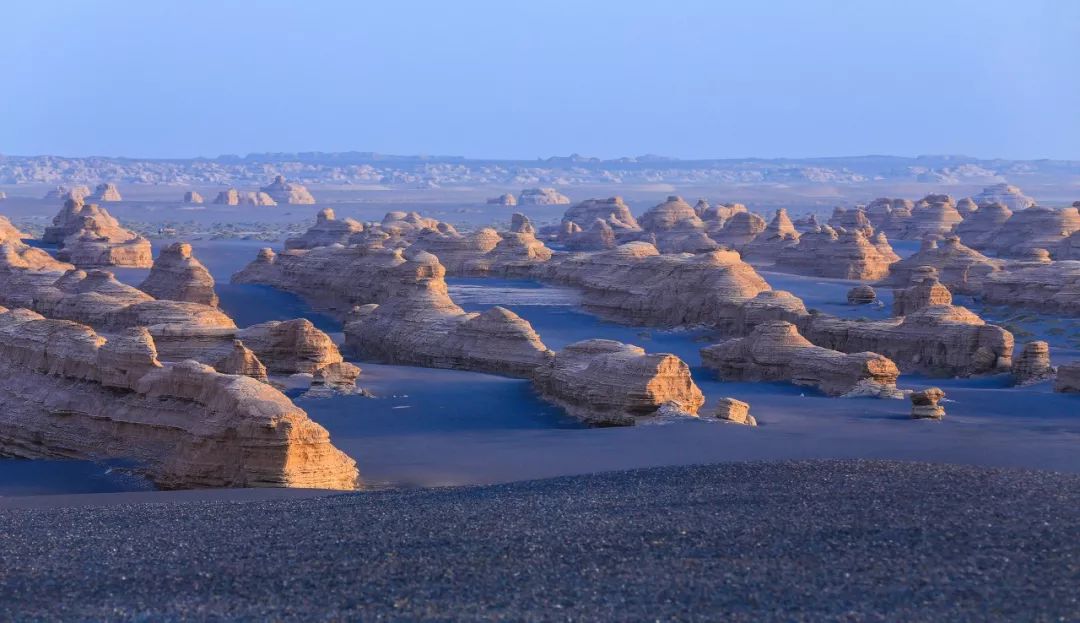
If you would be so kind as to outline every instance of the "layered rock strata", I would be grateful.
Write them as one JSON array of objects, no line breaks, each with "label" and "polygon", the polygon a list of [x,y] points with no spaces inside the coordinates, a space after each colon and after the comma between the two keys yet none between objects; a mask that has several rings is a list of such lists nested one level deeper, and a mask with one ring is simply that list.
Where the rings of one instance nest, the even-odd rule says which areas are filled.
[{"label": "layered rock strata", "polygon": [[1008,207],[1003,204],[995,202],[983,205],[974,213],[966,217],[963,222],[956,225],[954,232],[967,246],[977,249],[987,248],[993,244],[993,238],[1004,224],[1012,217],[1013,213]]},{"label": "layered rock strata", "polygon": [[191,244],[178,241],[163,250],[155,261],[147,278],[139,285],[139,289],[158,299],[197,303],[217,307],[218,297],[214,289],[214,280],[209,272],[192,254]]},{"label": "layered rock strata", "polygon": [[894,317],[906,316],[928,307],[943,305],[951,307],[953,300],[952,295],[949,289],[940,282],[935,271],[930,267],[922,267],[926,269],[911,278],[913,285],[906,288],[894,290],[892,313]]},{"label": "layered rock strata", "polygon": [[273,181],[268,185],[259,190],[266,194],[279,204],[294,204],[309,205],[315,203],[315,199],[305,186],[292,182],[288,182],[283,175],[277,175]]},{"label": "layered rock strata", "polygon": [[720,245],[727,248],[737,250],[741,249],[752,241],[765,231],[768,226],[762,217],[754,213],[742,211],[732,214],[730,218],[725,220],[722,228],[715,230],[710,228],[709,233],[710,237]]},{"label": "layered rock strata", "polygon": [[1051,364],[1049,344],[1044,341],[1033,341],[1024,344],[1021,354],[1016,358],[1012,370],[1012,375],[1017,385],[1028,385],[1052,378],[1054,374],[1054,369]]},{"label": "layered rock strata", "polygon": [[669,354],[649,354],[639,347],[609,340],[593,339],[570,344],[536,369],[533,378],[534,387],[545,399],[562,407],[571,415],[593,426],[615,426],[632,425],[645,418],[676,412],[695,417],[705,398],[691,379],[689,367],[676,356]]},{"label": "layered rock strata", "polygon": [[517,198],[512,193],[506,193],[495,197],[487,199],[487,204],[491,205],[514,206],[518,204]]},{"label": "layered rock strata", "polygon": [[989,237],[984,250],[1005,257],[1024,257],[1033,249],[1054,249],[1075,232],[1080,231],[1080,212],[1073,206],[1057,209],[1038,206],[1033,206],[1026,209],[1016,212]]},{"label": "layered rock strata", "polygon": [[334,211],[330,208],[324,208],[316,215],[316,223],[300,236],[286,238],[284,245],[286,249],[307,249],[338,244],[345,245],[349,244],[351,237],[363,231],[365,226],[354,219],[348,218],[337,220]]},{"label": "layered rock strata", "polygon": [[718,400],[714,413],[714,417],[726,422],[750,426],[757,426],[757,420],[750,413],[750,404],[730,397],[723,397]]},{"label": "layered rock strata", "polygon": [[814,345],[802,336],[794,324],[782,320],[759,324],[747,337],[733,339],[701,349],[703,365],[713,371],[723,380],[742,381],[782,381],[801,386],[815,387],[828,395],[839,396],[851,393],[887,397],[896,396],[896,383],[900,369],[888,358],[873,352],[846,354]]},{"label": "layered rock strata", "polygon": [[0,401],[6,406],[0,413],[0,454],[28,458],[121,459],[137,462],[156,484],[165,488],[218,487],[287,487],[353,489],[359,484],[355,462],[332,445],[327,432],[277,390],[247,377],[222,374],[193,361],[163,364],[158,361],[154,341],[144,329],[133,329],[108,340],[83,325],[63,320],[47,320],[27,310],[3,311],[0,316]]},{"label": "layered rock strata", "polygon": [[1020,188],[1006,183],[1001,183],[985,188],[971,199],[980,206],[996,203],[1003,205],[1014,212],[1026,209],[1037,204],[1034,199],[1023,194]]},{"label": "layered rock strata", "polygon": [[920,391],[913,392],[910,397],[912,404],[911,417],[914,419],[942,419],[945,415],[945,409],[938,404],[945,395],[944,391],[935,387]]},{"label": "layered rock strata", "polygon": [[96,186],[93,194],[88,197],[91,201],[106,202],[118,202],[123,200],[115,184],[111,183],[103,183]]},{"label": "layered rock strata", "polygon": [[873,303],[878,299],[875,290],[870,285],[860,285],[854,287],[849,290],[846,297],[849,305],[863,305]]},{"label": "layered rock strata", "polygon": [[1068,393],[1080,393],[1080,361],[1061,365],[1057,369],[1057,374],[1054,387],[1054,391]]},{"label": "layered rock strata", "polygon": [[666,201],[649,209],[638,221],[641,227],[647,234],[644,239],[648,239],[663,253],[693,253],[710,251],[717,248],[717,244],[706,234],[704,222],[700,219],[692,207],[679,196],[669,196]]},{"label": "layered rock strata", "polygon": [[963,218],[956,208],[955,201],[948,195],[939,195],[931,194],[916,202],[910,213],[910,218],[905,219],[903,226],[897,229],[896,233],[886,230],[892,238],[904,240],[921,240],[931,235],[943,236],[951,232],[954,226],[962,222]]},{"label": "layered rock strata", "polygon": [[785,209],[779,208],[776,212],[766,229],[741,248],[741,256],[748,261],[755,262],[771,262],[775,260],[784,248],[797,244],[800,236]]},{"label": "layered rock strata", "polygon": [[42,239],[46,244],[59,244],[58,259],[86,268],[110,266],[149,267],[153,262],[150,241],[124,228],[104,209],[95,204],[85,204],[79,199],[72,198],[65,201],[64,206],[53,220],[53,225],[46,228]]},{"label": "layered rock strata", "polygon": [[337,346],[327,334],[317,328],[308,319],[296,319],[285,321],[272,321],[258,324],[239,330],[237,336],[245,347],[249,348],[259,360],[265,364],[267,374],[298,374],[318,375],[326,384],[346,386],[354,385],[361,371],[358,367],[344,360]]}]

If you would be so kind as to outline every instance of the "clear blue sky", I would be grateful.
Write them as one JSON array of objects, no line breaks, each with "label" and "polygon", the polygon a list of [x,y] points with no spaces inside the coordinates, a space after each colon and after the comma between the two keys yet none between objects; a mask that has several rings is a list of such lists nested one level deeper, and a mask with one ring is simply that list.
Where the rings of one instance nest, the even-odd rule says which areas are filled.
[{"label": "clear blue sky", "polygon": [[801,1],[562,1],[385,0],[378,2],[191,0],[87,1],[3,0],[0,20],[0,154],[188,156],[260,151],[345,150],[529,158],[574,152],[605,157],[651,153],[682,157],[711,157],[955,153],[988,157],[1080,159],[1080,2],[1071,0]]}]

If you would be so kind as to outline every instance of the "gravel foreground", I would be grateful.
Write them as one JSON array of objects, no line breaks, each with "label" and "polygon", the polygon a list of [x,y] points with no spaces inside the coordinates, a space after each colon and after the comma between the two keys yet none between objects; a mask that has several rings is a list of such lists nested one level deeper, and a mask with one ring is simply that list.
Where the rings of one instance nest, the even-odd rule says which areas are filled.
[{"label": "gravel foreground", "polygon": [[301,619],[306,620],[565,620],[898,621],[1080,620],[1080,476],[1041,472],[875,461],[811,461],[660,468],[480,487],[377,492],[297,500],[124,505],[0,511],[0,619],[15,620]]}]

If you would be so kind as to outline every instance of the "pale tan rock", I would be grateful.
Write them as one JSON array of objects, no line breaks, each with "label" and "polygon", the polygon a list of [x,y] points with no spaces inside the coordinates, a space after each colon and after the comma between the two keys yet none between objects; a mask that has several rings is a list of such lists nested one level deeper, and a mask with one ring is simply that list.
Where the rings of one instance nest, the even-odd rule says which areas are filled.
[{"label": "pale tan rock", "polygon": [[797,244],[800,236],[785,209],[781,208],[776,211],[774,217],[764,231],[741,248],[741,255],[745,260],[753,262],[774,262],[779,254],[784,248]]},{"label": "pale tan rock", "polygon": [[723,227],[718,231],[710,228],[709,236],[719,244],[727,248],[737,250],[741,249],[766,230],[768,226],[762,217],[753,213],[740,211],[734,213],[724,221]]},{"label": "pale tan rock", "polygon": [[1060,365],[1057,369],[1057,374],[1054,389],[1055,392],[1073,393],[1080,393],[1080,361]]},{"label": "pale tan rock", "polygon": [[138,288],[158,299],[192,302],[217,307],[218,297],[214,289],[214,280],[209,272],[192,254],[192,249],[189,243],[177,242],[164,249],[155,261],[147,277]]},{"label": "pale tan rock", "polygon": [[239,191],[234,188],[230,188],[219,192],[213,202],[214,204],[235,206],[240,205],[265,206],[273,206],[277,205],[276,201],[268,194],[262,191]]},{"label": "pale tan rock", "polygon": [[912,285],[906,288],[894,290],[894,298],[892,311],[893,317],[905,316],[926,308],[940,305],[951,306],[953,301],[951,291],[939,281],[936,272],[922,271],[922,277],[916,276],[911,279]]},{"label": "pale tan rock", "polygon": [[912,200],[897,198],[877,198],[868,204],[866,208],[866,215],[877,231],[882,232],[893,239],[903,239],[902,237],[907,232],[909,223],[912,217],[915,204]]},{"label": "pale tan rock", "polygon": [[855,391],[860,395],[874,395],[882,397],[894,397],[897,393],[896,382],[900,369],[887,357],[871,352],[847,354],[816,346],[802,336],[794,324],[783,321],[773,321],[758,325],[747,337],[737,338],[701,349],[702,364],[716,373],[722,380],[743,381],[786,381],[797,385],[816,387],[828,395],[839,396]]},{"label": "pale tan rock", "polygon": [[338,221],[332,208],[324,208],[316,215],[316,223],[303,234],[299,236],[287,238],[284,244],[286,249],[308,249],[336,244],[347,245],[352,236],[365,230],[363,224],[350,218]]},{"label": "pale tan rock", "polygon": [[848,231],[859,231],[868,239],[872,238],[875,232],[874,227],[867,215],[864,206],[859,206],[852,208],[836,207],[827,222],[829,226],[835,229],[844,229]]},{"label": "pale tan rock", "polygon": [[567,197],[560,193],[553,188],[531,188],[522,190],[518,199],[518,203],[522,205],[569,205],[572,201]]},{"label": "pale tan rock", "polygon": [[816,214],[812,213],[804,217],[797,219],[793,223],[797,231],[801,234],[819,229],[821,225]]},{"label": "pale tan rock", "polygon": [[966,245],[976,249],[988,248],[993,242],[993,238],[1004,224],[1012,217],[1013,212],[1003,204],[999,203],[982,204],[976,212],[965,217],[964,221],[956,225],[954,231]]},{"label": "pale tan rock", "polygon": [[876,293],[872,287],[868,285],[859,285],[850,289],[847,294],[847,301],[849,305],[863,305],[872,303],[876,301],[877,297]]},{"label": "pale tan rock", "polygon": [[14,226],[7,217],[0,215],[0,243],[11,243],[22,244],[22,240],[31,237],[23,232]]},{"label": "pale tan rock", "polygon": [[512,193],[506,193],[495,197],[487,199],[487,204],[493,205],[512,206],[516,206],[518,203],[517,199]]},{"label": "pale tan rock", "polygon": [[637,221],[649,239],[661,253],[694,253],[711,251],[719,246],[705,233],[705,224],[697,215],[692,207],[680,197],[672,195],[666,201],[651,208]]},{"label": "pale tan rock", "polygon": [[587,229],[583,230],[574,223],[567,223],[578,229],[562,236],[563,243],[567,250],[574,251],[595,251],[613,249],[617,244],[617,235],[607,221],[597,218]]},{"label": "pale tan rock", "polygon": [[88,186],[82,185],[75,186],[69,189],[65,186],[61,185],[47,192],[43,199],[48,200],[59,200],[63,201],[69,199],[84,200],[91,195],[91,191]]},{"label": "pale tan rock", "polygon": [[705,224],[707,233],[712,236],[722,230],[728,220],[729,220],[736,214],[748,212],[747,206],[739,203],[722,203],[703,207],[699,216]]},{"label": "pale tan rock", "polygon": [[631,242],[604,252],[574,254],[554,259],[539,267],[533,275],[538,279],[573,286],[583,290],[583,303],[586,309],[604,318],[633,325],[668,326],[710,325],[730,331],[742,325],[742,305],[770,287],[762,277],[734,251],[715,251],[699,255],[681,254],[661,255],[656,248],[646,242]]},{"label": "pale tan rock", "polygon": [[583,230],[589,227],[598,219],[604,221],[616,234],[623,241],[642,232],[641,227],[629,208],[620,196],[616,196],[605,199],[588,199],[567,209],[562,219],[562,223],[574,223]]},{"label": "pale tan rock", "polygon": [[258,324],[239,330],[237,336],[247,348],[252,350],[270,374],[315,374],[331,368],[336,383],[343,384],[354,383],[360,373],[360,369],[344,360],[337,346],[327,334],[317,328],[307,319],[296,319],[287,321],[272,321]]},{"label": "pale tan rock", "polygon": [[386,214],[378,227],[382,231],[388,234],[394,239],[400,239],[411,242],[424,232],[433,231],[440,231],[440,222],[436,219],[425,217],[416,212],[391,211]]},{"label": "pale tan rock", "polygon": [[984,281],[982,292],[983,300],[988,303],[1025,307],[1050,313],[1080,315],[1080,261],[1057,261],[1048,264],[1039,262],[1029,265],[1020,265],[992,274]]},{"label": "pale tan rock", "polygon": [[85,204],[80,200],[71,198],[65,201],[64,206],[53,220],[53,225],[46,228],[42,241],[57,244],[61,247],[57,254],[57,259],[87,268],[110,266],[149,267],[153,261],[150,242],[144,238],[124,228],[104,209],[95,204]]},{"label": "pale tan rock", "polygon": [[841,279],[876,280],[888,275],[890,265],[898,259],[886,240],[870,240],[860,231],[837,231],[825,225],[818,230],[802,234],[797,244],[782,248],[777,255],[774,269],[778,271]]},{"label": "pale tan rock", "polygon": [[715,417],[726,422],[750,426],[757,426],[757,421],[749,412],[751,407],[748,403],[729,397],[722,397],[718,401],[714,414]]},{"label": "pale tan rock", "polygon": [[[910,214],[910,218],[906,218],[902,228],[897,228],[896,232],[883,228],[892,239],[908,240],[921,240],[930,235],[943,236],[951,232],[954,226],[962,222],[963,218],[956,208],[955,201],[949,195],[939,195],[931,194],[916,202]],[[896,214],[895,207],[892,214]]]},{"label": "pale tan rock", "polygon": [[424,251],[435,255],[444,266],[448,275],[462,275],[470,273],[465,266],[473,265],[493,251],[503,238],[497,231],[489,227],[485,227],[465,235],[455,232],[444,232],[436,229],[422,232],[408,249],[412,251]]},{"label": "pale tan rock", "polygon": [[0,454],[28,458],[121,459],[135,462],[162,488],[221,487],[287,487],[353,489],[359,484],[355,462],[330,444],[329,434],[283,395],[267,385],[242,376],[223,375],[195,362],[163,364],[156,359],[153,340],[138,328],[108,341],[84,325],[60,320],[45,320],[31,313],[0,312],[0,404]]},{"label": "pale tan rock", "polygon": [[277,175],[273,181],[268,185],[259,190],[268,196],[278,204],[294,204],[309,205],[315,203],[315,199],[305,186],[292,182],[288,182],[283,175]]},{"label": "pale tan rock", "polygon": [[[965,221],[979,209],[978,203],[971,198],[963,198],[957,201],[956,206],[957,211]],[[956,226],[959,227],[960,223]]]},{"label": "pale tan rock", "polygon": [[1016,212],[987,239],[984,250],[1005,257],[1023,257],[1033,249],[1041,248],[1050,250],[1054,249],[1075,232],[1080,231],[1080,213],[1075,206],[1057,209],[1033,206],[1026,209]]},{"label": "pale tan rock", "polygon": [[93,194],[88,197],[91,201],[106,202],[118,202],[123,200],[115,184],[111,183],[103,183],[96,186]]},{"label": "pale tan rock", "polygon": [[910,396],[912,403],[911,417],[914,419],[942,419],[945,415],[945,410],[938,403],[945,395],[944,391],[939,388],[934,387],[925,390],[914,392]]},{"label": "pale tan rock", "polygon": [[655,416],[664,408],[664,412],[677,411],[689,416],[696,416],[698,410],[704,403],[704,397],[691,378],[689,367],[676,356],[669,354],[649,354],[639,347],[609,340],[594,339],[574,343],[560,351],[544,365],[535,368],[533,385],[545,399],[562,407],[571,415],[593,426],[615,426],[632,425],[644,418]]},{"label": "pale tan rock", "polygon": [[230,188],[226,190],[220,191],[213,201],[214,204],[235,206],[240,205],[240,194],[238,190],[234,188]]},{"label": "pale tan rock", "polygon": [[799,323],[800,332],[813,343],[823,347],[847,353],[869,351],[879,353],[892,360],[905,373],[919,372],[934,375],[963,377],[1005,371],[1011,368],[1014,339],[1012,334],[1003,328],[986,323],[976,315],[963,307],[946,305],[933,305],[905,316],[875,321],[841,319],[823,314],[810,314]]},{"label": "pale tan rock", "polygon": [[242,340],[233,340],[233,346],[225,357],[211,364],[214,369],[224,374],[241,375],[250,377],[262,382],[268,382],[268,373],[266,368],[258,358],[255,353],[244,345]]},{"label": "pale tan rock", "polygon": [[198,192],[193,190],[185,192],[183,200],[185,204],[204,204],[204,197]]},{"label": "pale tan rock", "polygon": [[976,294],[981,291],[986,280],[1003,268],[1004,262],[990,258],[962,244],[960,238],[954,235],[949,235],[940,244],[932,240],[925,240],[918,252],[891,265],[888,283],[898,286],[902,286],[912,282],[912,275],[922,267],[929,266],[935,268],[942,282],[954,291],[963,294]]},{"label": "pale tan rock", "polygon": [[1025,195],[1018,187],[1006,183],[1002,183],[984,188],[982,192],[971,199],[979,206],[996,203],[1006,206],[1010,210],[1014,212],[1026,209],[1036,204],[1035,200]]},{"label": "pale tan rock", "polygon": [[1017,385],[1028,385],[1052,378],[1054,374],[1054,369],[1051,364],[1049,344],[1044,341],[1033,341],[1025,343],[1022,352],[1015,360],[1012,370],[1012,375]]},{"label": "pale tan rock", "polygon": [[546,264],[552,257],[552,252],[535,235],[535,229],[525,214],[515,213],[513,219],[510,231],[501,234],[498,243],[487,253],[464,263],[464,272],[468,274],[481,275],[496,275],[510,277],[528,277],[536,266]]}]

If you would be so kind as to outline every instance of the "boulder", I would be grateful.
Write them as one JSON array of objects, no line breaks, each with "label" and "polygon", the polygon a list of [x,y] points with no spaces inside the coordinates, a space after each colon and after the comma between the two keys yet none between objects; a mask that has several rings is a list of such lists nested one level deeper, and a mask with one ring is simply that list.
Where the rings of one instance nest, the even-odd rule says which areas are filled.
[{"label": "boulder", "polygon": [[847,294],[847,301],[849,305],[863,305],[872,303],[876,301],[877,297],[875,290],[870,285],[859,285],[850,289]]},{"label": "boulder", "polygon": [[942,419],[945,415],[945,409],[938,404],[945,395],[944,391],[939,388],[934,387],[924,390],[913,392],[910,397],[912,404],[911,417],[914,419]]},{"label": "boulder", "polygon": [[512,193],[506,193],[495,197],[487,199],[486,203],[491,205],[514,206],[518,204],[517,198]]},{"label": "boulder", "polygon": [[98,202],[118,202],[123,200],[115,184],[111,183],[102,183],[97,185],[92,195],[88,197],[90,200]]},{"label": "boulder", "polygon": [[567,197],[560,193],[553,188],[531,188],[522,190],[518,199],[518,203],[522,205],[569,205],[572,201]]},{"label": "boulder", "polygon": [[723,421],[731,423],[752,426],[757,426],[757,421],[749,412],[751,407],[748,403],[729,397],[723,397],[718,400],[716,408],[714,412],[714,417]]},{"label": "boulder", "polygon": [[296,204],[309,205],[315,203],[315,199],[305,186],[292,182],[288,182],[283,175],[277,175],[273,181],[268,185],[260,189],[265,194],[278,204]]}]

